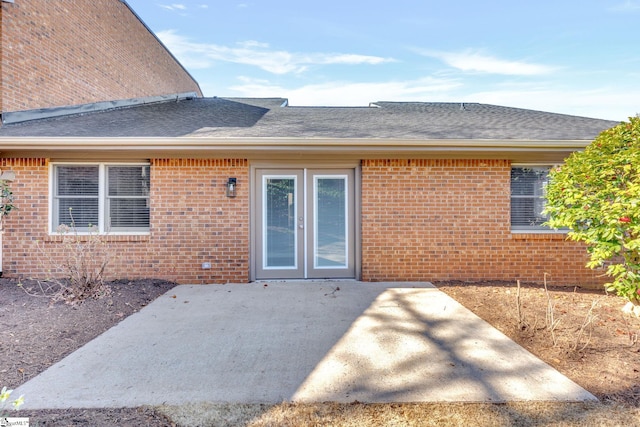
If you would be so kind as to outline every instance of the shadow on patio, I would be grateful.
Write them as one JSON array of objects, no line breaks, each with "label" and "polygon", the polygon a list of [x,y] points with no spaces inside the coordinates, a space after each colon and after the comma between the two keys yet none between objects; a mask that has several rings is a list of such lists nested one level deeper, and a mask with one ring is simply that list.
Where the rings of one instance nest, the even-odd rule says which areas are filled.
[{"label": "shadow on patio", "polygon": [[368,283],[327,281],[292,283],[258,283],[238,285],[179,286],[23,385],[15,392],[29,397],[24,408],[76,408],[131,407],[145,405],[179,405],[198,402],[221,403],[280,403],[284,401],[325,402],[496,402],[520,400],[591,400],[593,396],[530,354],[449,297],[427,283]]},{"label": "shadow on patio", "polygon": [[500,402],[530,400],[547,401],[576,401],[594,399],[591,395],[519,346],[498,331],[437,289],[390,288],[380,294],[367,310],[357,318],[346,333],[326,355],[293,396],[295,401],[426,402]]}]

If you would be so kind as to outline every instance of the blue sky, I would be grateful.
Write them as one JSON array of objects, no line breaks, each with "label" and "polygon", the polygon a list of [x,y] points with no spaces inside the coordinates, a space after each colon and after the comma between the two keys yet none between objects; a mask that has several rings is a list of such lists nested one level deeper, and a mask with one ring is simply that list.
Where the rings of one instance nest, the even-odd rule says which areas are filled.
[{"label": "blue sky", "polygon": [[340,105],[363,106],[378,101],[478,102],[623,121],[640,112],[640,0],[537,0],[438,1],[424,0],[366,1],[200,0],[188,1],[126,0],[130,5],[197,80],[206,96],[287,97],[292,105]]}]

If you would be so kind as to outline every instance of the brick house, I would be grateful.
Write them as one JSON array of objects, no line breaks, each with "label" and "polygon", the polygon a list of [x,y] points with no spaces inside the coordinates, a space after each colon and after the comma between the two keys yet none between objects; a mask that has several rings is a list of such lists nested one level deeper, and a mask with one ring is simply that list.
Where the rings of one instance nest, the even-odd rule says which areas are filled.
[{"label": "brick house", "polygon": [[124,0],[109,0],[83,1],[79,0],[0,0],[0,111],[3,123],[7,123],[76,112],[85,112],[91,109],[125,105],[147,99],[159,100],[179,96],[202,96],[199,85],[148,28]]},{"label": "brick house", "polygon": [[[0,169],[13,172],[16,212],[6,219],[3,243],[4,274],[14,276],[43,276],[47,272],[34,251],[35,241],[42,241],[51,258],[62,256],[58,225],[70,223],[69,207],[73,207],[73,220],[81,230],[93,223],[119,255],[112,274],[121,277],[158,277],[185,283],[221,283],[271,279],[350,278],[366,281],[463,280],[508,280],[541,281],[545,272],[557,284],[600,283],[600,273],[586,269],[587,254],[583,245],[567,241],[564,234],[542,226],[543,189],[549,168],[574,151],[584,148],[599,132],[616,124],[609,121],[482,104],[377,102],[365,107],[291,107],[285,99],[201,98],[196,83],[178,71],[186,83],[127,96],[128,88],[113,98],[128,101],[107,106],[101,98],[81,100],[82,108],[51,108],[35,103],[0,128]],[[2,3],[4,26],[6,13],[14,4]],[[56,105],[75,104],[73,100],[61,100]],[[119,1],[101,3],[123,7]],[[161,45],[152,36],[148,43]],[[15,107],[15,100],[2,102]],[[129,25],[140,26],[139,18]],[[44,117],[53,111],[58,117]]]}]

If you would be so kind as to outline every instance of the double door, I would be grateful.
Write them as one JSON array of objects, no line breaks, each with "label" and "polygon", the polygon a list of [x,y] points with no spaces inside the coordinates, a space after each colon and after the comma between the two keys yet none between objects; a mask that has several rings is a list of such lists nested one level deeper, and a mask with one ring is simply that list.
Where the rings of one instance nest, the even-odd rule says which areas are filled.
[{"label": "double door", "polygon": [[257,169],[255,176],[256,200],[255,273],[256,279],[350,278],[355,278],[355,189],[353,169]]}]

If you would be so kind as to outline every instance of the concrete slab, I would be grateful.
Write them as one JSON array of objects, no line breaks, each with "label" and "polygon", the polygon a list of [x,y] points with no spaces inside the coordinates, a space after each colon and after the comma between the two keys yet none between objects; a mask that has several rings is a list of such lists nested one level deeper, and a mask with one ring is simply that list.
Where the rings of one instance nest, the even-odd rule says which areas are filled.
[{"label": "concrete slab", "polygon": [[284,401],[393,402],[497,402],[531,400],[552,401],[595,401],[595,397],[519,346],[429,283],[364,283],[349,281],[323,281],[319,282],[264,282],[234,285],[178,286],[149,305],[17,389],[15,395],[26,395],[24,408],[113,407],[206,402],[219,403],[279,403]]}]

